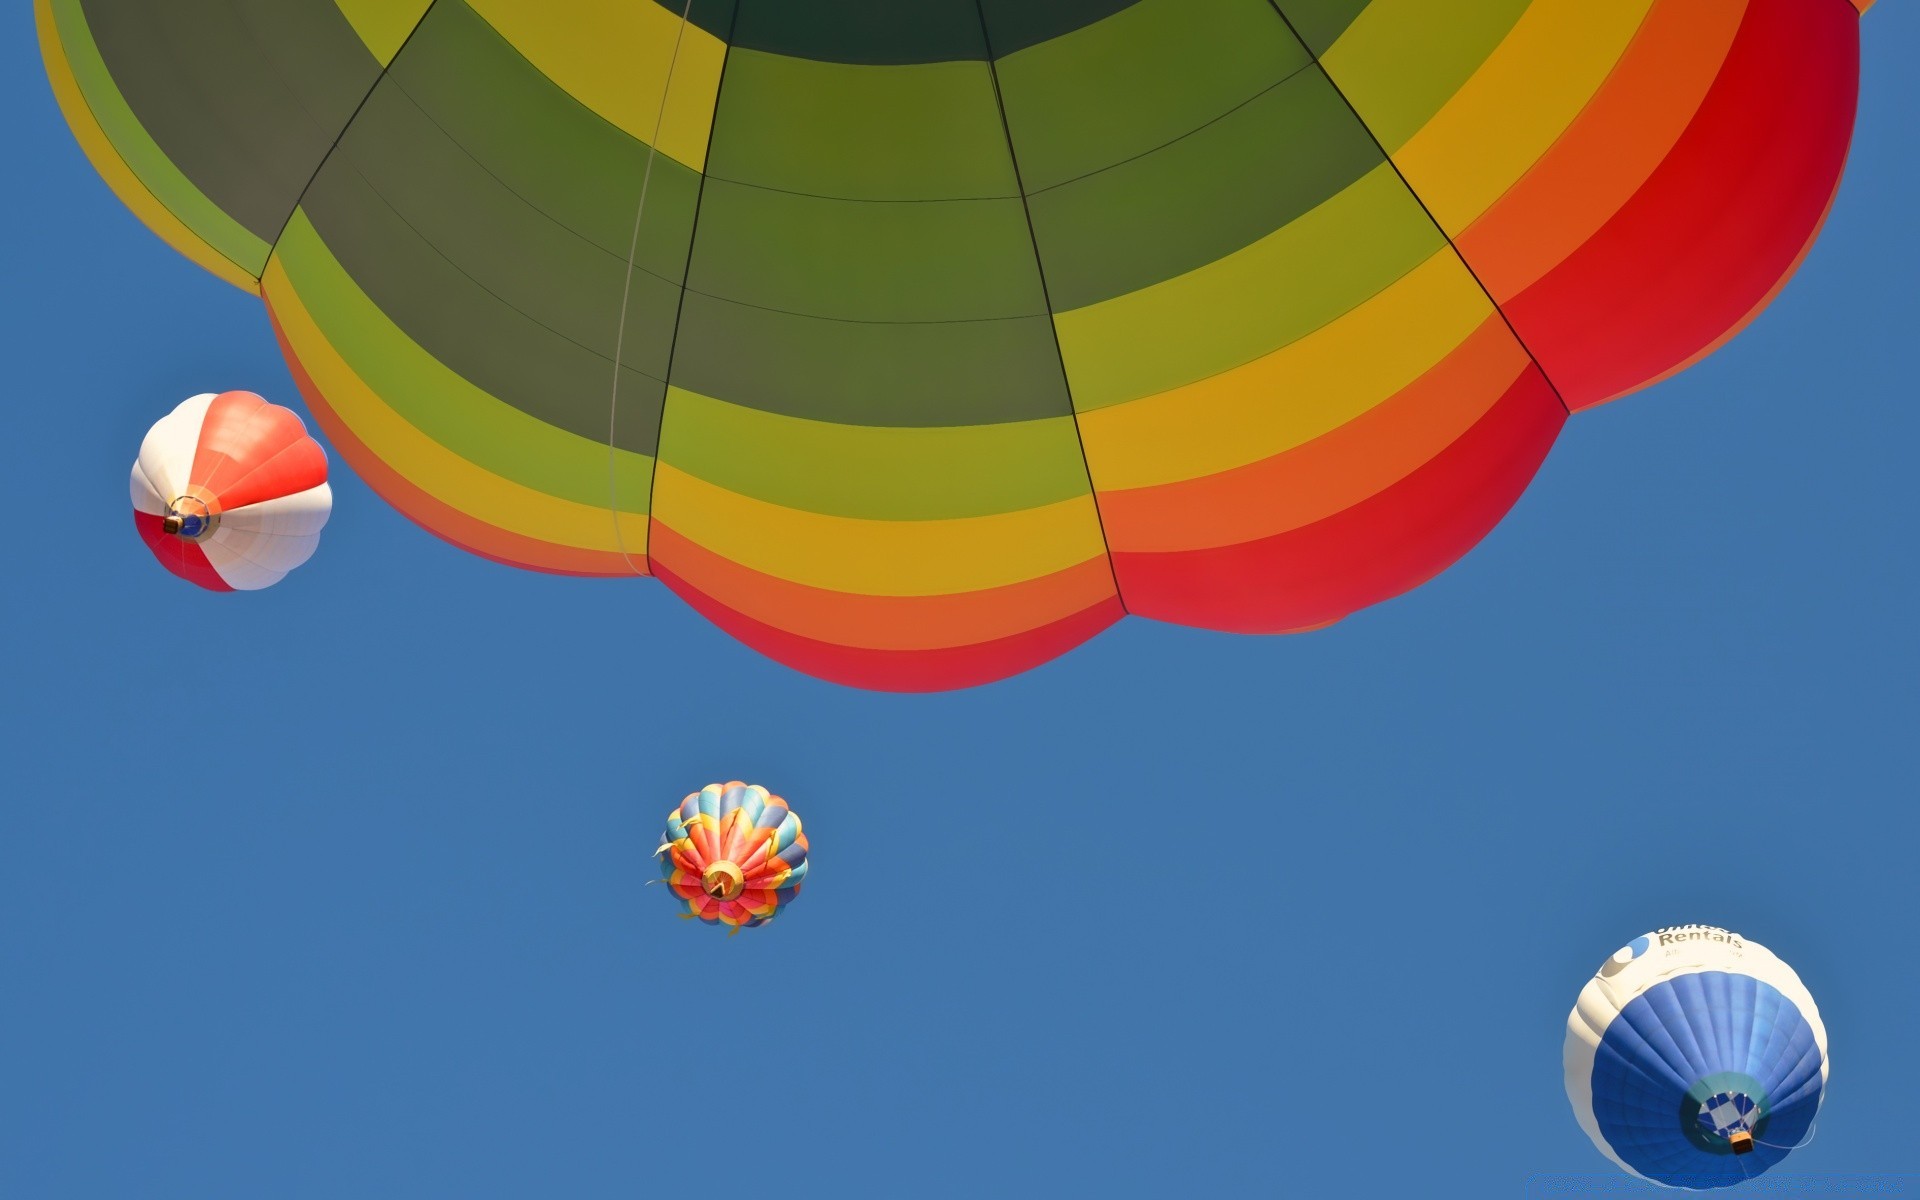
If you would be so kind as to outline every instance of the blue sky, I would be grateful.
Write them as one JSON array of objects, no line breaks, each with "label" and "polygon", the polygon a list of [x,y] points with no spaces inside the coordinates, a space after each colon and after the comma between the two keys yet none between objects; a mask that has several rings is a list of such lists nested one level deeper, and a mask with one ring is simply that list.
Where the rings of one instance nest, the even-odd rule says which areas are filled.
[{"label": "blue sky", "polygon": [[[274,591],[235,598],[200,594],[155,566],[130,528],[125,475],[146,426],[190,393],[241,387],[299,406],[258,303],[178,258],[121,208],[74,148],[44,85],[26,4],[0,26],[10,183],[0,196],[12,249],[0,286],[13,384],[3,461],[10,518],[0,816],[0,1196],[37,1200],[916,1195],[1520,1196],[1533,1172],[1607,1170],[1567,1111],[1558,1061],[1567,1008],[1600,959],[1638,932],[1676,922],[1728,924],[1780,952],[1813,988],[1833,1038],[1834,1085],[1817,1140],[1788,1171],[1914,1169],[1916,724],[1915,298],[1915,6],[1885,3],[1867,17],[1863,111],[1849,175],[1825,237],[1780,301],[1729,348],[1672,383],[1573,420],[1530,492],[1487,542],[1434,584],[1314,636],[1251,640],[1131,621],[1045,669],[987,689],[921,698],[855,693],[795,675],[730,642],[653,582],[564,580],[466,557],[406,523],[337,465],[335,515],[315,560]],[[668,807],[702,782],[735,777],[769,784],[804,814],[816,853],[806,894],[772,927],[733,938],[676,918],[648,857]]]}]

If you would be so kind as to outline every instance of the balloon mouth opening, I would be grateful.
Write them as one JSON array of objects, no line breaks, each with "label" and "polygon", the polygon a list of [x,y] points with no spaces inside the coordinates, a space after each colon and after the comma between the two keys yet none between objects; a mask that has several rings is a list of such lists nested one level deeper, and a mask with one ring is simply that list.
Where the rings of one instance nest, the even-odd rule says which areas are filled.
[{"label": "balloon mouth opening", "polygon": [[206,501],[196,496],[181,496],[170,503],[162,522],[164,532],[180,539],[197,543],[204,541],[218,529],[219,515]]},{"label": "balloon mouth opening", "polygon": [[1735,1155],[1751,1154],[1756,1147],[1755,1135],[1765,1116],[1753,1098],[1744,1092],[1726,1091],[1714,1095],[1702,1102],[1696,1119],[1702,1131],[1712,1140],[1719,1140]]},{"label": "balloon mouth opening", "polygon": [[736,864],[728,861],[721,861],[708,866],[703,873],[702,880],[703,890],[715,900],[728,901],[737,898],[744,889],[744,874]]}]

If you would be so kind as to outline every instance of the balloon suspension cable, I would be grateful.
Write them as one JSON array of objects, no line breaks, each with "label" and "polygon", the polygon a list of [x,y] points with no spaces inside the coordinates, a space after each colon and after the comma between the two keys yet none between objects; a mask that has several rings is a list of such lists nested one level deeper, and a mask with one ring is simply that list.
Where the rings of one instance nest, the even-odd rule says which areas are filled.
[{"label": "balloon suspension cable", "polygon": [[1756,1172],[1749,1170],[1744,1157],[1754,1149],[1762,1147],[1787,1152],[1797,1151],[1811,1144],[1817,1135],[1818,1125],[1818,1113],[1810,1124],[1805,1137],[1795,1145],[1785,1145],[1764,1141],[1753,1135],[1751,1130],[1746,1130],[1747,1149],[1743,1150],[1736,1149],[1735,1163],[1741,1171],[1743,1178],[1749,1181],[1756,1177]]},{"label": "balloon suspension cable", "polygon": [[648,571],[635,565],[625,543],[619,504],[616,436],[619,386],[623,360],[624,341],[638,241],[672,84],[694,0],[686,0],[669,61],[653,132],[648,142],[644,170],[626,260],[613,359],[613,376],[610,396],[608,450],[609,484],[609,505],[618,551],[632,574],[643,575]]},{"label": "balloon suspension cable", "polygon": [[1817,1114],[1810,1124],[1807,1132],[1801,1141],[1793,1145],[1783,1145],[1765,1141],[1756,1137],[1753,1139],[1754,1145],[1788,1152],[1800,1150],[1812,1144],[1817,1134],[1818,1128],[1818,1118]]},{"label": "balloon suspension cable", "polygon": [[1817,1121],[1809,1130],[1805,1138],[1797,1144],[1791,1145],[1782,1145],[1755,1138],[1753,1145],[1788,1152],[1796,1151],[1811,1145],[1817,1133]]},{"label": "balloon suspension cable", "polygon": [[[1797,1144],[1787,1145],[1769,1142],[1753,1136],[1751,1140],[1754,1147],[1763,1147],[1788,1152],[1800,1150],[1812,1144],[1818,1133],[1819,1112],[1817,1108],[1805,1135]],[[1831,1092],[1831,1088],[1823,1082],[1821,1092],[1820,1103],[1823,1107]]]}]

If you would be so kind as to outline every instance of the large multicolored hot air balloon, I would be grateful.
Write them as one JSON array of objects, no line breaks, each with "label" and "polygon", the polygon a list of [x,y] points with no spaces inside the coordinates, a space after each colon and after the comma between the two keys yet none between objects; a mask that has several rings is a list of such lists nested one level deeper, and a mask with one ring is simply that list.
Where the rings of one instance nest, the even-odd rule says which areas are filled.
[{"label": "large multicolored hot air balloon", "polygon": [[686,797],[670,815],[659,850],[663,877],[687,907],[687,917],[735,928],[759,926],[773,919],[779,909],[797,897],[807,872],[808,841],[798,817],[781,797],[770,794],[765,788],[736,781],[710,785]]},{"label": "large multicolored hot air balloon", "polygon": [[1806,254],[1834,195],[1854,122],[1862,0],[296,0],[35,0],[49,75],[77,139],[128,206],[195,261],[265,298],[287,356],[329,438],[378,493],[440,537],[507,564],[582,575],[653,574],[735,637],[807,673],[873,688],[939,690],[1001,678],[1059,655],[1125,615],[1262,634],[1317,628],[1427,580],[1472,547],[1517,500],[1569,416],[1688,366],[1748,323]]},{"label": "large multicolored hot air balloon", "polygon": [[213,591],[256,590],[274,585],[313,555],[332,508],[326,456],[297,414],[246,391],[191,396],[153,426],[144,440],[131,473],[130,489],[136,527],[143,541],[168,571]]},{"label": "large multicolored hot air balloon", "polygon": [[1564,1058],[1566,1090],[1580,1124],[1603,1154],[1634,1175],[1671,1186],[1700,1189],[1731,1186],[1766,1171],[1808,1140],[1825,1093],[1828,1071],[1826,1032],[1810,994],[1791,968],[1752,940],[1717,927],[1690,925],[1662,929],[1635,939],[1608,959],[1583,989],[1568,1021]]}]

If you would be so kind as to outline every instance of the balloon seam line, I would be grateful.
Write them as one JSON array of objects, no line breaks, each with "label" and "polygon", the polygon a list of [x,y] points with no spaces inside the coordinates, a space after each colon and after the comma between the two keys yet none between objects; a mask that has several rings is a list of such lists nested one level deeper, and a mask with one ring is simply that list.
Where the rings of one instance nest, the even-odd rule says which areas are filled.
[{"label": "balloon seam line", "polygon": [[1099,492],[1094,480],[1077,409],[1074,403],[1071,378],[1067,368],[1036,230],[998,75],[997,64],[982,0],[975,0],[991,86],[1026,227],[1051,339],[1059,365],[1063,391],[1067,401],[1067,414],[1071,420],[1095,518],[1116,601],[1124,614],[1131,615],[1121,587],[1110,541],[1106,530]]},{"label": "balloon seam line", "polygon": [[[303,185],[275,235],[269,242],[269,261],[278,251],[278,247],[296,213],[300,212],[305,198],[340,146],[372,96],[379,88],[437,5],[440,0],[430,0],[393,55],[380,69],[345,121]],[[264,265],[261,274],[264,279]]]},{"label": "balloon seam line", "polygon": [[[610,517],[617,549],[631,574],[647,574],[645,570],[636,568],[625,542],[619,505],[617,431],[618,396],[626,328],[637,249],[661,134],[671,96],[671,87],[688,25],[693,0],[686,0],[669,60],[654,128],[647,144],[647,154],[627,251],[613,353],[607,443],[608,497]],[[652,481],[657,474],[658,452],[658,429],[657,424],[654,464],[649,473],[648,517],[650,521]],[[668,381],[663,379],[662,418],[664,414]],[[650,553],[650,536],[641,556],[648,557]],[[676,313],[676,337],[679,317]]]},{"label": "balloon seam line", "polygon": [[[677,357],[678,336],[684,320],[685,301],[690,288],[691,266],[696,249],[699,223],[704,204],[705,185],[708,180],[708,166],[717,128],[718,113],[737,26],[741,0],[734,0],[720,66],[715,82],[713,107],[707,126],[707,151],[700,164],[692,217],[689,227],[686,256],[677,297],[673,327],[668,346],[661,411],[656,428],[654,461],[650,472],[646,513],[650,528],[656,519],[654,512],[662,450],[664,446],[665,417],[670,404],[674,363]],[[687,0],[686,14],[690,14],[693,0]],[[683,31],[687,17],[683,15]]]},{"label": "balloon seam line", "polygon": [[1397,162],[1322,62],[1320,55],[1311,49],[1280,5],[1280,0],[1267,0],[1270,6],[1288,30],[1312,58],[1314,64],[1382,156],[1383,160],[1393,171],[1407,193],[1418,205],[1433,227],[1485,297],[1565,412],[1570,416],[1573,411],[1537,356],[1527,344],[1502,306],[1408,179]]}]

